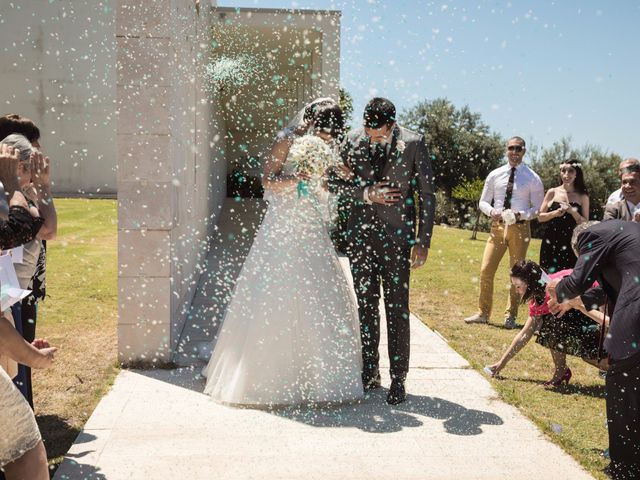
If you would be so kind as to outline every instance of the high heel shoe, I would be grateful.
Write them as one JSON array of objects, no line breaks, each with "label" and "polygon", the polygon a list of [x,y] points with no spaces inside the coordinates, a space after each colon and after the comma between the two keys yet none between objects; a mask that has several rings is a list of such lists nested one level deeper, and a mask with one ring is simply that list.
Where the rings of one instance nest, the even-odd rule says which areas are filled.
[{"label": "high heel shoe", "polygon": [[561,378],[555,381],[551,380],[544,382],[543,385],[545,387],[556,387],[562,385],[563,381],[567,386],[572,376],[572,372],[571,372],[570,368],[567,367],[564,373]]}]

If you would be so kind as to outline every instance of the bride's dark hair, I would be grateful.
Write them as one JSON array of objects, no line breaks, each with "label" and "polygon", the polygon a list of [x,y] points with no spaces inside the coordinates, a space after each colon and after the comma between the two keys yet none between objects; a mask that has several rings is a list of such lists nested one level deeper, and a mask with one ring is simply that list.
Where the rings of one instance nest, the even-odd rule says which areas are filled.
[{"label": "bride's dark hair", "polygon": [[324,98],[315,100],[306,106],[304,110],[303,119],[304,124],[308,124],[313,121],[317,111],[322,108],[329,106],[336,105],[336,103],[333,99],[329,98]]},{"label": "bride's dark hair", "polygon": [[510,273],[511,277],[516,278],[522,281],[527,285],[527,289],[522,298],[522,302],[524,303],[533,297],[537,304],[541,304],[544,302],[545,294],[545,286],[542,280],[542,268],[536,263],[532,261],[525,261],[523,260],[516,263],[512,268]]},{"label": "bride's dark hair", "polygon": [[335,103],[315,106],[312,120],[313,124],[313,129],[316,131],[322,131],[330,134],[333,138],[337,138],[341,136],[344,130],[344,117],[341,108]]}]

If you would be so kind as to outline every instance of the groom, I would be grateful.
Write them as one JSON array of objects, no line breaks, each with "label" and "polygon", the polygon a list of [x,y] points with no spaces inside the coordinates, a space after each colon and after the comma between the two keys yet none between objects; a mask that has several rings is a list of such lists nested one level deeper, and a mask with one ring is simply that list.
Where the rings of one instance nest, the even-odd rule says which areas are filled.
[{"label": "groom", "polygon": [[423,136],[396,125],[396,109],[392,102],[384,98],[374,98],[366,105],[364,113],[364,127],[350,132],[343,148],[342,155],[346,168],[342,167],[329,180],[330,191],[350,197],[354,201],[347,228],[351,269],[358,301],[363,355],[363,384],[366,391],[380,387],[379,358],[380,325],[379,304],[381,282],[384,292],[388,337],[388,349],[392,382],[387,398],[388,404],[399,404],[405,400],[405,381],[409,366],[410,337],[409,320],[409,290],[410,268],[418,268],[424,264],[428,256],[435,211],[435,198],[431,164]]}]

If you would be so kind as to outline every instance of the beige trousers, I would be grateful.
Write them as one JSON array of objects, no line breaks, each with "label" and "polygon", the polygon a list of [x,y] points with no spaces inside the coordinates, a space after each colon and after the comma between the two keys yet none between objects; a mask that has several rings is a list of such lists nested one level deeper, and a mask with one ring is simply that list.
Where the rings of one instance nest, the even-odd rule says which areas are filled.
[{"label": "beige trousers", "polygon": [[[493,222],[489,239],[486,244],[481,265],[479,307],[480,313],[489,318],[492,310],[493,288],[495,274],[506,251],[509,250],[509,262],[510,268],[517,262],[525,258],[530,240],[530,226],[529,222],[511,225],[507,227],[499,222]],[[516,316],[520,299],[513,285],[511,285],[509,301],[504,315]]]}]

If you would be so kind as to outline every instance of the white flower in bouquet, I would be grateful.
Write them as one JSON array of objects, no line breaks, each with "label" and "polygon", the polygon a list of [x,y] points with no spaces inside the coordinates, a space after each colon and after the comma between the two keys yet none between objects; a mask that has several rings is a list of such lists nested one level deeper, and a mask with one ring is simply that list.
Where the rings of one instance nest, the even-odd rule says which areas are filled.
[{"label": "white flower in bouquet", "polygon": [[514,213],[511,209],[507,209],[502,211],[502,219],[505,225],[509,226],[515,224],[517,220],[515,212]]},{"label": "white flower in bouquet", "polygon": [[290,159],[295,167],[296,173],[303,173],[309,175],[312,180],[319,180],[324,174],[329,167],[337,163],[337,159],[333,150],[320,138],[314,135],[305,135],[294,140],[289,153]]}]

